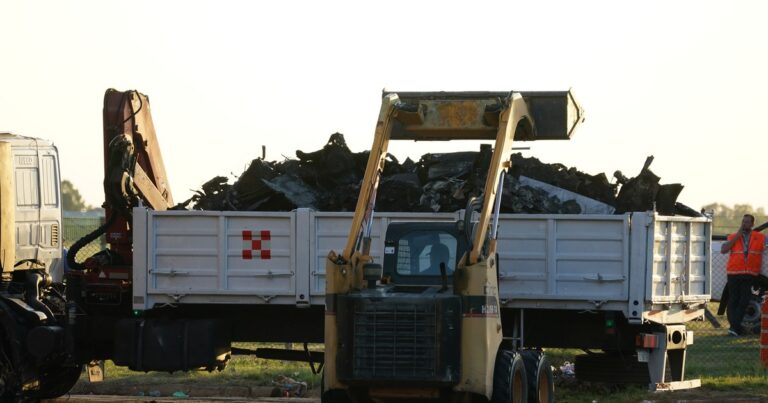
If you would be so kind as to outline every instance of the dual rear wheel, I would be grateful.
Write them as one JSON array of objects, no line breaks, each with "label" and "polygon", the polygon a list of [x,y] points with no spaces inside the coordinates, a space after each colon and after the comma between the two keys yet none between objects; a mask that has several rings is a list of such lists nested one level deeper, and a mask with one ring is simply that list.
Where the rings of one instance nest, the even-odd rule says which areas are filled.
[{"label": "dual rear wheel", "polygon": [[528,376],[528,401],[532,403],[550,403],[554,402],[554,380],[552,368],[548,358],[542,351],[532,350],[525,350],[521,352]]},{"label": "dual rear wheel", "polygon": [[512,403],[537,402],[549,403],[554,402],[554,382],[552,370],[546,355],[542,351],[528,350],[515,351],[509,350],[500,350],[497,356],[494,372],[493,385],[493,391],[491,403]]}]

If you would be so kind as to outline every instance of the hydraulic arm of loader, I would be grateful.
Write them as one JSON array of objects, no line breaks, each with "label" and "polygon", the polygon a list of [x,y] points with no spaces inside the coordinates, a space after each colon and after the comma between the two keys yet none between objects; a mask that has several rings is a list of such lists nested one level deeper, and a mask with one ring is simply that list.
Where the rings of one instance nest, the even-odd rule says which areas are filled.
[{"label": "hydraulic arm of loader", "polygon": [[417,140],[462,140],[466,139],[495,140],[495,148],[485,185],[483,207],[469,257],[469,264],[477,263],[486,235],[501,172],[509,168],[509,159],[513,140],[569,139],[584,114],[569,92],[458,92],[410,93],[385,93],[378,119],[374,139],[361,188],[352,224],[342,256],[348,262],[357,250],[362,255],[369,255],[369,235],[375,198],[390,139]]}]

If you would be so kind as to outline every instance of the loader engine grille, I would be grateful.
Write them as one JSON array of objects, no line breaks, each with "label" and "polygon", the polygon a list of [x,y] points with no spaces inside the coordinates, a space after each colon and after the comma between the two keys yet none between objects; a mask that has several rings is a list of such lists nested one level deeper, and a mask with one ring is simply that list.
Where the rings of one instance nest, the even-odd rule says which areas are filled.
[{"label": "loader engine grille", "polygon": [[438,345],[436,308],[435,304],[356,304],[354,314],[354,340],[353,371],[356,376],[365,377],[393,377],[401,379],[434,377],[436,373],[437,356],[436,349]]},{"label": "loader engine grille", "polygon": [[369,298],[363,295],[349,295],[339,298],[337,315],[339,328],[339,346],[337,356],[337,366],[341,381],[375,383],[402,382],[421,385],[425,383],[445,385],[458,382],[460,369],[460,300],[457,296],[424,297],[420,295],[378,298]]}]

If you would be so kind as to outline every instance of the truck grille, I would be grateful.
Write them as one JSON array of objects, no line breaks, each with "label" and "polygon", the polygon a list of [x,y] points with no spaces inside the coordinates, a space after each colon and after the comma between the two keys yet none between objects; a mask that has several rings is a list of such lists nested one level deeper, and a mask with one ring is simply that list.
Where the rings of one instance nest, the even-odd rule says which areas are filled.
[{"label": "truck grille", "polygon": [[51,246],[56,247],[58,247],[59,237],[59,227],[57,223],[55,223],[51,225]]},{"label": "truck grille", "polygon": [[405,304],[380,303],[355,303],[353,327],[353,373],[355,378],[393,378],[407,380],[427,379],[437,376],[436,367],[438,362],[437,351],[439,344],[437,338],[437,320],[436,303]]}]

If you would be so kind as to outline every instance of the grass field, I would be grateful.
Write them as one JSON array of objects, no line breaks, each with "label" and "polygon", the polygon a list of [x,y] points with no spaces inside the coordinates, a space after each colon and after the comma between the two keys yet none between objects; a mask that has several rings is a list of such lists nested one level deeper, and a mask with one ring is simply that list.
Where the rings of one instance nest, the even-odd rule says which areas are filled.
[{"label": "grass field", "polygon": [[[178,372],[174,373],[152,372],[148,373],[134,372],[124,367],[115,366],[110,360],[105,363],[105,383],[128,385],[133,384],[146,386],[149,391],[153,385],[172,384],[203,386],[219,386],[224,384],[235,386],[272,386],[272,381],[279,376],[286,376],[296,380],[306,382],[309,389],[319,389],[320,375],[314,374],[307,363],[291,362],[261,359],[253,356],[238,355],[233,357],[224,370],[210,372],[202,371]],[[259,347],[284,348],[283,344],[269,344],[241,343],[236,347],[255,349]],[[87,383],[87,376],[83,375],[75,391]],[[310,350],[322,350],[322,345],[312,345]]]},{"label": "grass field", "polygon": [[[709,321],[692,322],[689,326],[695,333],[694,344],[688,348],[686,379],[701,378],[702,388],[686,391],[651,393],[641,386],[621,386],[601,384],[588,384],[565,378],[558,378],[556,385],[556,401],[561,402],[639,402],[644,401],[673,402],[689,400],[720,401],[734,399],[745,401],[768,401],[768,375],[759,362],[759,345],[757,335],[734,338],[727,336],[724,328],[715,328]],[[320,375],[313,374],[307,364],[266,360],[248,356],[235,356],[222,372],[194,372],[170,374],[153,372],[148,374],[133,372],[107,363],[105,384],[120,385],[140,385],[148,391],[158,385],[170,384],[196,386],[271,386],[276,377],[283,375],[307,383],[312,395],[318,395]],[[566,361],[572,361],[580,350],[547,350],[551,363],[557,369]],[[87,379],[84,375],[74,392],[88,390]],[[239,347],[253,348],[260,347],[284,347],[283,345],[243,344]],[[322,351],[322,345],[313,345],[310,349]],[[727,323],[723,317],[717,317],[721,323]]]},{"label": "grass field", "polygon": [[[726,400],[737,399],[741,401],[768,401],[768,374],[761,364],[759,357],[759,340],[757,335],[731,337],[727,335],[727,319],[723,316],[716,316],[716,320],[722,325],[719,329],[707,320],[688,323],[688,329],[694,331],[694,344],[688,347],[686,361],[686,379],[701,379],[702,387],[688,391],[662,392],[652,393],[639,386],[614,386],[577,383],[561,384],[556,390],[557,402],[639,402],[647,400],[662,402],[676,402],[686,400],[697,400],[717,402]],[[575,354],[580,354],[579,350],[557,350],[549,352],[553,366],[557,368],[565,361],[572,361]],[[708,309],[714,313],[717,309],[717,303],[710,303]]]},{"label": "grass field", "polygon": [[[768,377],[757,362],[757,357],[749,353],[744,344],[755,344],[750,340],[727,339],[723,336],[701,336],[696,350],[692,349],[688,378],[701,377],[703,388],[687,391],[652,393],[640,386],[623,386],[581,383],[571,380],[557,379],[556,396],[558,402],[622,402],[699,400],[720,401],[734,398],[747,399],[768,399]],[[219,372],[193,372],[169,374],[152,372],[147,374],[133,372],[107,363],[105,384],[124,385],[141,385],[147,393],[166,383],[197,388],[207,386],[271,386],[274,379],[281,375],[307,383],[311,395],[318,395],[320,376],[312,373],[307,364],[265,360],[247,356],[235,356],[224,370]],[[558,369],[565,361],[572,361],[578,350],[553,350],[548,352],[553,366]],[[84,376],[75,391],[87,391],[87,380]],[[728,350],[728,346],[737,346],[736,353]],[[245,345],[252,348],[256,345]]]}]

